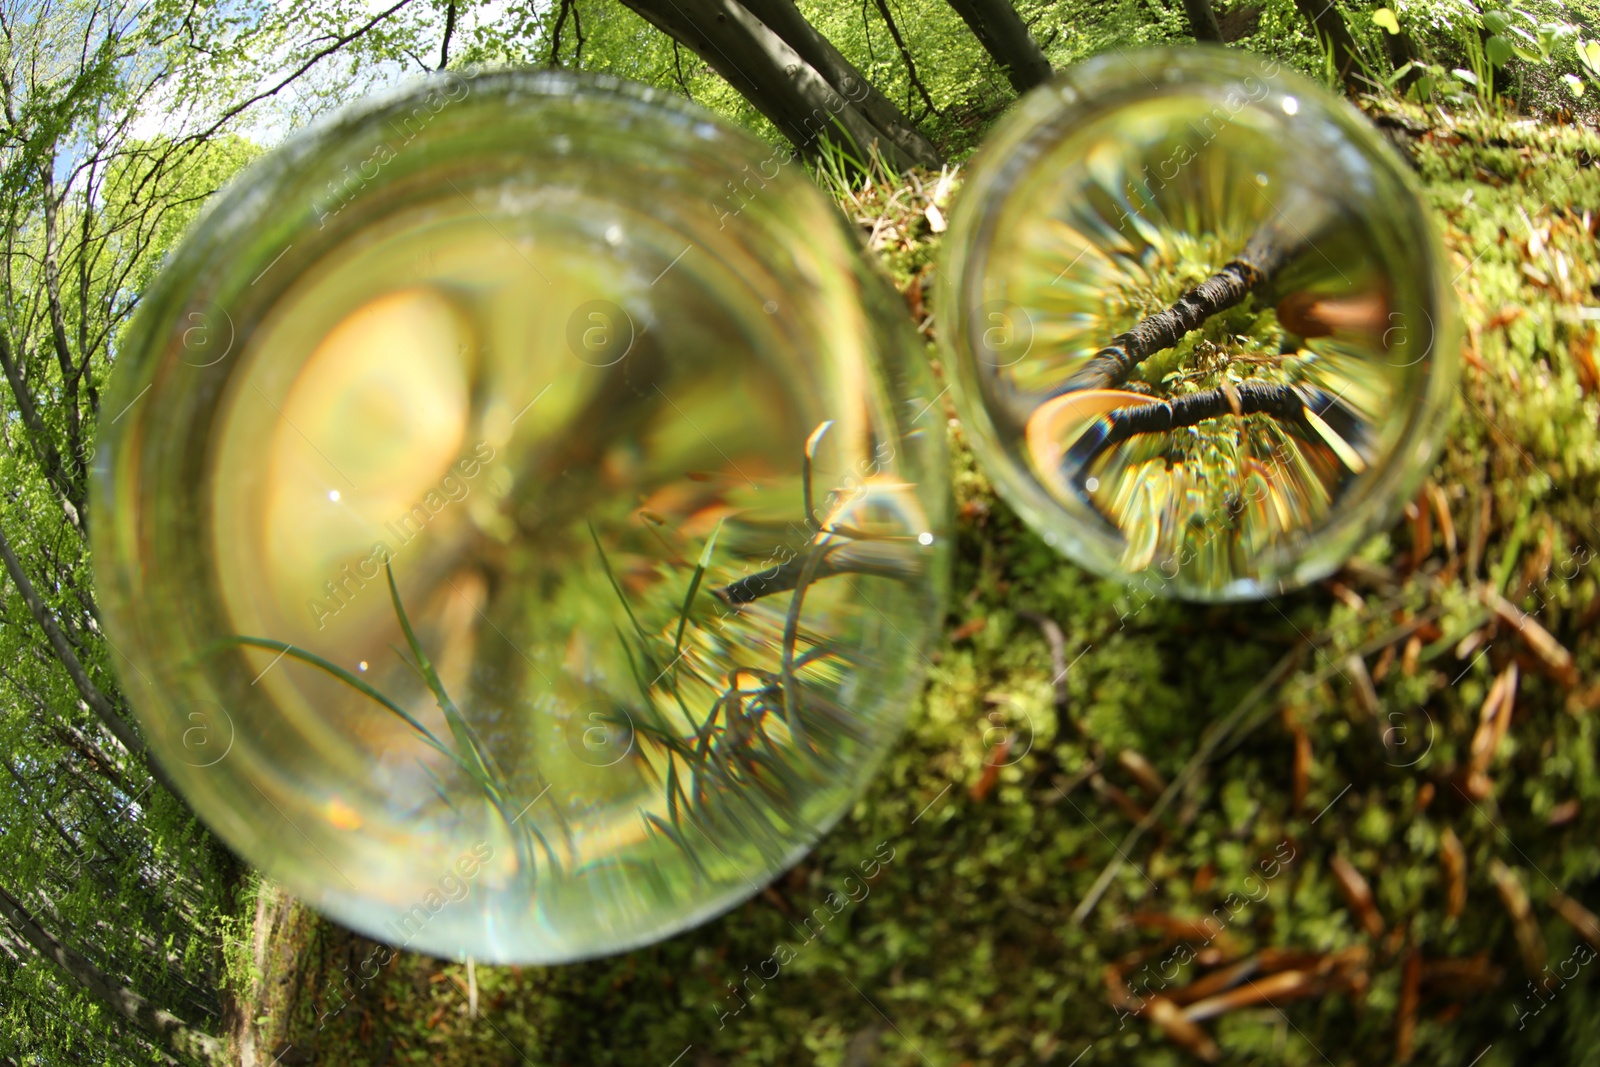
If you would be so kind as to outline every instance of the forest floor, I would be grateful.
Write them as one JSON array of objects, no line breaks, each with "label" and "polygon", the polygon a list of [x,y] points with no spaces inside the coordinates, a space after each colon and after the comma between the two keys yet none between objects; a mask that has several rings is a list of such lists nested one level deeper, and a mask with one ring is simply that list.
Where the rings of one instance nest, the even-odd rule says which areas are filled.
[{"label": "forest floor", "polygon": [[[1600,906],[1600,566],[1600,355],[1600,138],[1592,128],[1372,104],[1416,164],[1456,271],[1463,318],[1462,377],[1446,449],[1405,519],[1327,582],[1272,602],[1212,607],[1145,599],[1063,561],[994,496],[951,421],[959,545],[946,637],[904,738],[853,810],[802,863],[762,894],[700,929],[625,955],[557,968],[466,966],[402,952],[340,1012],[339,982],[373,947],[264,886],[247,964],[252,990],[239,1039],[242,1064],[620,1064],[643,1067],[731,1064],[1189,1064],[1338,1065],[1401,1062],[1487,1067],[1532,1062],[1600,1065],[1600,928],[1591,912]],[[922,294],[939,242],[926,212],[938,175],[901,187],[874,185],[844,204],[930,331]],[[836,909],[844,875],[887,855],[864,898]],[[728,991],[778,958],[782,969],[740,1000]]]}]

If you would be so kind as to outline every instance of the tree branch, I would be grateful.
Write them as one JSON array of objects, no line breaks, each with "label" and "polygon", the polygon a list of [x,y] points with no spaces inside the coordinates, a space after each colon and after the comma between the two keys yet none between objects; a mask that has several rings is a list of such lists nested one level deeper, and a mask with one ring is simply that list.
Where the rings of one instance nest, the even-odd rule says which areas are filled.
[{"label": "tree branch", "polygon": [[688,100],[695,102],[681,67],[681,48],[679,40],[673,39],[673,51],[675,75],[681,91]]},{"label": "tree branch", "polygon": [[940,114],[938,107],[934,103],[931,95],[919,76],[913,56],[905,42],[885,0],[875,0],[878,11],[889,31],[906,67],[911,85],[919,92],[930,112]]},{"label": "tree branch", "polygon": [[[858,157],[863,157],[876,142],[893,167],[903,169],[916,163],[887,130],[871,121],[863,106],[871,89],[865,79],[853,78],[842,91],[780,34],[738,0],[622,0],[629,7],[663,32],[687,45],[774,124],[803,154],[814,155],[823,143],[839,145]],[[793,6],[786,0],[751,0],[769,13]]]},{"label": "tree branch", "polygon": [[375,15],[357,29],[336,38],[326,47],[314,53],[290,73],[270,88],[260,91],[226,110],[205,130],[186,139],[192,144],[206,141],[230,121],[256,103],[274,96],[283,89],[297,80],[319,62],[366,34],[374,27],[413,2],[415,0],[399,0],[395,4]]},{"label": "tree branch", "polygon": [[560,50],[562,34],[567,17],[572,12],[574,0],[560,0],[560,5],[556,21],[552,32],[548,66],[555,67],[560,67]]},{"label": "tree branch", "polygon": [[767,596],[795,590],[809,566],[813,572],[808,581],[816,581],[841,574],[852,574],[910,580],[922,575],[922,565],[914,550],[901,541],[867,541],[846,538],[822,549],[819,558],[813,560],[810,553],[804,553],[766,570],[739,580],[712,591],[715,596],[726,604],[738,606]]},{"label": "tree branch", "polygon": [[[67,454],[63,477],[65,491],[80,517],[87,511],[83,481],[84,472],[82,431],[78,401],[78,382],[77,369],[67,334],[60,287],[60,277],[55,250],[58,207],[50,174],[47,168],[42,175],[44,225],[42,259],[44,282],[50,325],[50,333],[62,378],[63,388],[59,406],[66,424]],[[49,158],[53,162],[53,152]]]},{"label": "tree branch", "polygon": [[931,168],[943,166],[943,158],[931,142],[918,131],[914,123],[824,36],[811,25],[792,0],[747,0],[744,6],[823,76],[834,90],[849,98],[862,113],[909,162]]},{"label": "tree branch", "polygon": [[1315,387],[1282,385],[1258,381],[1243,381],[1231,391],[1217,388],[1167,400],[1154,400],[1146,404],[1134,404],[1105,413],[1080,435],[1063,456],[1062,469],[1081,487],[1091,464],[1102,452],[1135,436],[1167,432],[1231,414],[1240,417],[1261,413],[1295,426],[1303,436],[1320,435],[1306,413],[1338,426],[1330,428],[1346,441],[1360,435],[1360,423],[1337,399]]},{"label": "tree branch", "polygon": [[126,719],[89,677],[72,645],[62,631],[53,613],[40,597],[14,551],[2,528],[0,528],[0,555],[12,580],[16,585],[31,613],[45,633],[56,658],[66,670],[80,696],[91,710],[131,754],[143,759],[149,766],[153,777],[175,795],[181,795],[163,769],[149,755],[146,745]]},{"label": "tree branch", "polygon": [[1297,229],[1290,237],[1286,227],[1273,222],[1259,227],[1239,256],[1224,266],[1218,273],[1182,295],[1175,304],[1138,322],[1133,328],[1117,336],[1049,395],[1053,397],[1077,390],[1115,388],[1146,358],[1176,344],[1181,338],[1218,313],[1243,302],[1256,289],[1270,280],[1306,243]]},{"label": "tree branch", "polygon": [[52,435],[46,427],[11,347],[9,335],[4,326],[0,323],[0,363],[17,404],[17,408],[37,457],[50,484],[57,492],[73,525],[82,530],[81,516],[72,501],[70,480]]},{"label": "tree branch", "polygon": [[442,71],[446,69],[448,62],[450,40],[454,30],[457,16],[457,8],[455,0],[448,0],[446,16],[446,23],[441,44],[440,57],[438,70]]}]

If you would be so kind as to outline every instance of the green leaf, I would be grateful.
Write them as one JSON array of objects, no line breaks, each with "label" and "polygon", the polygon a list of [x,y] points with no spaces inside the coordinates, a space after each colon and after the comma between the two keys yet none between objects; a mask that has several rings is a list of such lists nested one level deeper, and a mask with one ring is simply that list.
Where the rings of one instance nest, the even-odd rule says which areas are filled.
[{"label": "green leaf", "polygon": [[1489,38],[1485,44],[1486,56],[1495,67],[1503,66],[1517,55],[1517,51],[1509,40],[1505,37],[1498,34]]},{"label": "green leaf", "polygon": [[1582,97],[1585,90],[1585,83],[1581,77],[1573,74],[1565,74],[1563,77],[1574,97]]},{"label": "green leaf", "polygon": [[[1512,26],[1510,32],[1512,36],[1511,43],[1518,57],[1527,62],[1543,64],[1550,61],[1550,52],[1535,34],[1520,26]],[[1523,42],[1532,48],[1524,47]]]},{"label": "green leaf", "polygon": [[1479,85],[1479,79],[1472,71],[1461,68],[1456,68],[1450,72],[1453,76],[1467,84],[1474,86]]},{"label": "green leaf", "polygon": [[1507,13],[1497,10],[1483,12],[1483,26],[1492,34],[1497,35],[1504,34],[1511,23],[1510,17]]},{"label": "green leaf", "polygon": [[1590,40],[1592,41],[1580,41],[1576,50],[1579,59],[1596,78],[1600,80],[1600,41]]},{"label": "green leaf", "polygon": [[1548,23],[1538,26],[1536,34],[1541,50],[1548,55],[1553,54],[1557,47],[1576,36],[1576,27],[1566,23]]},{"label": "green leaf", "polygon": [[1372,19],[1374,23],[1391,35],[1398,35],[1400,31],[1398,20],[1394,12],[1387,7],[1381,7],[1373,12]]}]

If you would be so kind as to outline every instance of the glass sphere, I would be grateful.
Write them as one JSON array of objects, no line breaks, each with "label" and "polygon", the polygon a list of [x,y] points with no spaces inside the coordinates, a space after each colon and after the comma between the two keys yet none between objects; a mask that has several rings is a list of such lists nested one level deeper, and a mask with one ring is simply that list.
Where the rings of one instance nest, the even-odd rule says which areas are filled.
[{"label": "glass sphere", "polygon": [[1265,596],[1320,578],[1338,567],[1366,537],[1388,525],[1425,477],[1457,375],[1452,289],[1443,253],[1406,165],[1359,112],[1269,59],[1215,47],[1110,54],[1065,72],[1021,101],[996,129],[969,172],[947,234],[939,311],[966,437],[998,491],[1047,542],[1086,567],[1154,591],[1211,601]]},{"label": "glass sphere", "polygon": [[356,106],[255,162],[187,236],[145,298],[115,372],[94,480],[94,554],[107,632],[127,664],[123,678],[152,748],[199,814],[233,847],[294,893],[360,933],[441,956],[528,962],[572,961],[654,941],[727,910],[794,862],[848,808],[897,734],[939,627],[948,571],[948,487],[942,422],[920,346],[892,289],[866,265],[845,222],[792,157],[675,98],[614,80],[506,71],[434,78]]}]

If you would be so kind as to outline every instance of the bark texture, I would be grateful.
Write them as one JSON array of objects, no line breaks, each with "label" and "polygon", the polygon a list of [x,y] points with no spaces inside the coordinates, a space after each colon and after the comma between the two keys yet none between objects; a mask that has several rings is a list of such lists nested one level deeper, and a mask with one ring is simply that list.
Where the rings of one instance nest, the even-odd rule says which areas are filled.
[{"label": "bark texture", "polygon": [[1295,0],[1296,7],[1306,19],[1324,48],[1331,48],[1334,67],[1347,92],[1353,95],[1374,88],[1361,71],[1354,42],[1343,17],[1334,0]]},{"label": "bark texture", "polygon": [[739,0],[623,0],[626,6],[693,51],[775,124],[802,154],[815,155],[825,143],[841,147],[860,159],[874,143],[889,165],[901,170],[916,165],[939,166],[939,155],[897,107],[874,89],[800,14],[789,0],[752,0],[754,5],[780,25],[772,26]]},{"label": "bark texture", "polygon": [[1218,313],[1243,302],[1258,287],[1270,280],[1305,243],[1293,228],[1271,222],[1257,231],[1241,254],[1208,279],[1183,295],[1173,306],[1139,321],[1132,329],[1117,336],[1053,392],[1052,396],[1080,390],[1116,388],[1146,358],[1176,344],[1180,339]]},{"label": "bark texture", "polygon": [[823,76],[836,91],[848,96],[855,85],[865,88],[857,107],[872,124],[886,135],[891,143],[909,159],[920,166],[938,168],[945,162],[932,143],[920,132],[900,108],[885,96],[808,21],[791,0],[744,0],[745,7]]},{"label": "bark texture", "polygon": [[1196,40],[1203,42],[1224,43],[1224,38],[1211,0],[1184,0],[1184,7],[1191,31]]},{"label": "bark texture", "polygon": [[1052,70],[1041,49],[1009,0],[949,0],[950,5],[969,27],[992,58],[1003,67],[1012,86],[1019,94],[1027,92],[1049,78]]}]

